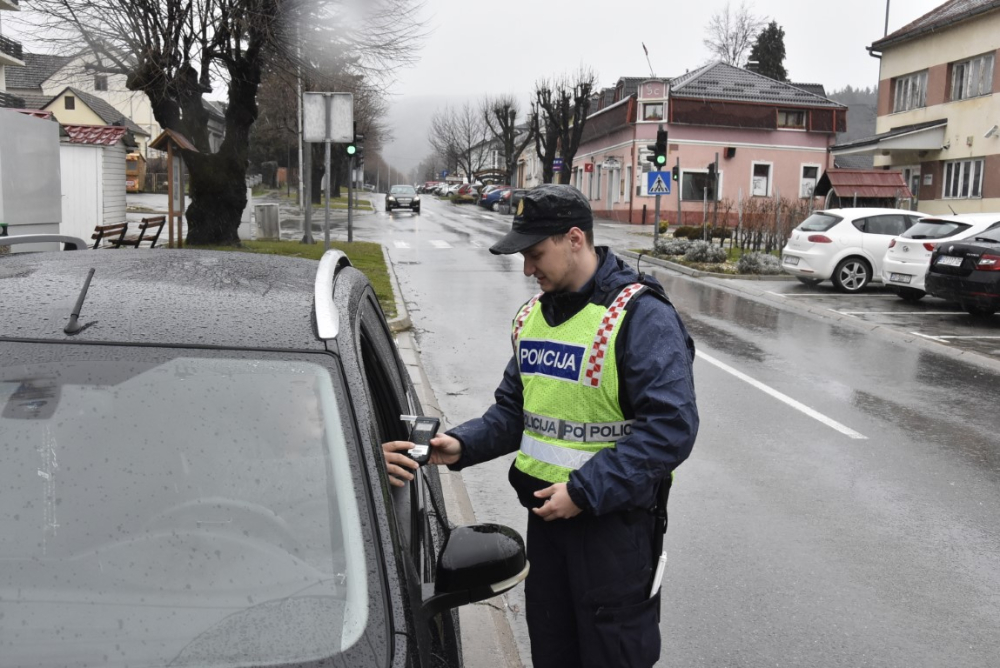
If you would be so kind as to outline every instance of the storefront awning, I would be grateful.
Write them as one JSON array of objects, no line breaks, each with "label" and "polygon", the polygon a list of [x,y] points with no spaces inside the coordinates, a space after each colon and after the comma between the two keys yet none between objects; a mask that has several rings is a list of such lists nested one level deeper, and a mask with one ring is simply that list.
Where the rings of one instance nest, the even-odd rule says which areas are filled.
[{"label": "storefront awning", "polygon": [[947,118],[923,123],[899,127],[878,135],[833,146],[830,150],[834,156],[857,154],[876,154],[888,151],[936,151],[941,149],[945,141]]}]

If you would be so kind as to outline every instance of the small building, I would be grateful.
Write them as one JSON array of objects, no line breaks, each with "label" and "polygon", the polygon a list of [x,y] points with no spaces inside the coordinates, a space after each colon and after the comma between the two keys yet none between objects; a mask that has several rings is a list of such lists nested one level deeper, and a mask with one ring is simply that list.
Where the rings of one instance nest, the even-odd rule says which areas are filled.
[{"label": "small building", "polygon": [[832,147],[836,159],[862,154],[874,157],[874,168],[900,172],[915,196],[917,210],[933,214],[991,212],[1000,210],[1000,95],[1000,68],[996,67],[1000,50],[1000,1],[949,0],[902,28],[872,43],[867,50],[880,61],[876,135]]},{"label": "small building", "polygon": [[820,179],[815,190],[815,196],[824,198],[823,208],[905,208],[912,199],[912,194],[901,173],[892,171],[874,170],[829,169]]},{"label": "small building", "polygon": [[60,166],[63,198],[62,217],[59,233],[89,240],[96,226],[126,222],[126,180],[125,176],[126,154],[135,147],[127,128],[119,126],[83,125],[63,125],[60,147]]},{"label": "small building", "polygon": [[[652,222],[655,198],[648,193],[649,173],[653,168],[646,145],[654,144],[660,124],[668,133],[668,159],[662,178],[670,183],[672,167],[678,166],[678,181],[671,184],[671,194],[661,197],[661,219],[674,223],[701,224],[706,198],[711,208],[717,200],[733,224],[737,218],[737,200],[751,198],[811,199],[818,180],[833,163],[828,150],[836,142],[836,132],[846,128],[846,107],[810,91],[717,61],[675,79],[622,78],[616,87],[597,96],[598,108],[588,116],[573,164],[572,182],[589,198],[596,215],[624,222]],[[709,166],[718,156],[719,169],[715,188],[709,184]]]}]

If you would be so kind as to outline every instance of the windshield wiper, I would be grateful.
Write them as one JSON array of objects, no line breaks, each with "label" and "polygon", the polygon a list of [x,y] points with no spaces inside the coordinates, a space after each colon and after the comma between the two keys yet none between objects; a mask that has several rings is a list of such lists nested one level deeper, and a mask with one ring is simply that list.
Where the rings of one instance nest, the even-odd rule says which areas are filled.
[{"label": "windshield wiper", "polygon": [[905,237],[905,238],[914,239],[925,239],[930,238],[929,235],[913,235],[909,237]]},{"label": "windshield wiper", "polygon": [[972,240],[976,241],[980,241],[990,243],[1000,243],[1000,240],[984,237],[976,237]]}]

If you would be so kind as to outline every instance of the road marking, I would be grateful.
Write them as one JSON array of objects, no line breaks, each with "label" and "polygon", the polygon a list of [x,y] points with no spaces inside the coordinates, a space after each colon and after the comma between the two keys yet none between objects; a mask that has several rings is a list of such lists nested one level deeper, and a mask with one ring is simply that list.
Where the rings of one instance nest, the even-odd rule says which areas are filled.
[{"label": "road marking", "polygon": [[393,242],[396,248],[403,249],[409,249],[411,245],[407,242],[398,240]]},{"label": "road marking", "polygon": [[853,316],[860,315],[934,315],[938,316],[945,315],[959,315],[966,316],[969,314],[957,311],[941,312],[901,311],[878,312],[864,311],[854,311],[852,312],[838,311],[834,309],[828,309],[843,315],[849,315]]},{"label": "road marking", "polygon": [[917,332],[910,332],[911,334],[930,340],[945,344],[949,344],[949,342],[940,337],[935,336],[927,335]]},{"label": "road marking", "polygon": [[480,217],[486,220],[493,221],[496,219],[494,217],[482,214],[480,214]]},{"label": "road marking", "polygon": [[854,294],[832,293],[782,293],[771,291],[765,291],[769,294],[772,294],[783,298],[798,297],[838,297],[842,298],[857,297],[882,298],[887,298],[898,299],[897,295],[869,294]]},{"label": "road marking", "polygon": [[469,242],[473,247],[478,248],[482,248],[482,244],[477,241],[473,240]]},{"label": "road marking", "polygon": [[943,335],[939,338],[943,339],[966,340],[979,340],[983,339],[988,340],[1000,340],[1000,336],[971,336],[947,335]]},{"label": "road marking", "polygon": [[695,355],[700,358],[773,397],[793,408],[851,438],[858,440],[867,440],[867,437],[857,432],[778,391],[708,355],[698,350]]},{"label": "road marking", "polygon": [[439,249],[443,249],[452,248],[452,247],[448,242],[441,240],[431,240],[430,242],[432,246]]}]

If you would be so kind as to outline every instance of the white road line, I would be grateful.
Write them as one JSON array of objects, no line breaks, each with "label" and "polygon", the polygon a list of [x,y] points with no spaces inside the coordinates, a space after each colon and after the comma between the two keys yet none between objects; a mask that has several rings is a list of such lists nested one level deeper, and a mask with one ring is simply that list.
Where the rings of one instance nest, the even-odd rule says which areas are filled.
[{"label": "white road line", "polygon": [[929,340],[935,341],[940,343],[949,344],[949,342],[940,337],[930,335],[926,335],[918,332],[911,332],[909,333]]},{"label": "white road line", "polygon": [[695,355],[700,358],[773,397],[812,418],[853,439],[860,440],[867,440],[867,437],[818,412],[782,393],[698,350]]},{"label": "white road line", "polygon": [[898,299],[897,295],[871,294],[853,294],[831,293],[782,293],[771,291],[765,291],[769,294],[772,294],[783,298],[800,297],[816,297],[849,298],[857,297],[880,298],[885,298]]},{"label": "white road line", "polygon": [[443,249],[452,248],[452,247],[448,242],[441,240],[431,240],[430,242],[432,246],[439,249]]},{"label": "white road line", "polygon": [[955,311],[943,312],[900,311],[879,312],[861,311],[855,311],[849,312],[830,309],[835,312],[844,315],[849,315],[853,316],[860,315],[933,315],[937,316],[946,315],[956,315],[967,316],[967,313]]},{"label": "white road line", "polygon": [[469,242],[473,247],[478,248],[482,248],[482,244],[477,241],[473,240]]},{"label": "white road line", "polygon": [[410,244],[408,242],[396,240],[394,243],[395,247],[401,249],[406,249],[410,248]]},{"label": "white road line", "polygon": [[970,336],[948,335],[943,335],[938,338],[944,339],[963,340],[1000,340],[1000,336]]},{"label": "white road line", "polygon": [[480,217],[486,220],[492,221],[496,220],[492,217],[487,215],[480,214]]}]

